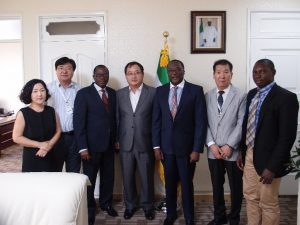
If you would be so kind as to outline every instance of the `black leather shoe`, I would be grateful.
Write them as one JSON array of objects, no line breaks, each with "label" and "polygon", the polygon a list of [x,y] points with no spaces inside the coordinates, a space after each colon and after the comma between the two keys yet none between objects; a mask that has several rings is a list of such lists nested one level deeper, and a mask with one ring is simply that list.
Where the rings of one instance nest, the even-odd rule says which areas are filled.
[{"label": "black leather shoe", "polygon": [[227,218],[222,218],[221,220],[217,220],[215,219],[209,222],[208,225],[220,225],[227,224],[228,221]]},{"label": "black leather shoe", "polygon": [[177,218],[171,218],[167,217],[164,221],[163,225],[173,225],[176,219]]},{"label": "black leather shoe", "polygon": [[153,220],[155,217],[155,213],[153,209],[149,209],[151,210],[144,210],[145,216],[146,219],[149,220]]},{"label": "black leather shoe", "polygon": [[133,210],[125,209],[124,214],[124,219],[128,220],[129,219],[134,215],[135,210]]},{"label": "black leather shoe", "polygon": [[101,208],[102,210],[107,212],[107,214],[113,217],[119,216],[118,215],[118,214],[116,210],[110,205],[105,208]]},{"label": "black leather shoe", "polygon": [[190,219],[186,219],[185,221],[186,225],[195,225],[194,220]]}]

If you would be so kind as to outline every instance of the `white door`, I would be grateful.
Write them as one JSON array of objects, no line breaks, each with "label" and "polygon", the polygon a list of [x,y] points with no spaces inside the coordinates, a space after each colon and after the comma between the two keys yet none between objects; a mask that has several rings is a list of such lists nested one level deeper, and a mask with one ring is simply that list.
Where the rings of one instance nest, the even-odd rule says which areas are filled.
[{"label": "white door", "polygon": [[[248,78],[247,86],[249,90],[255,87],[252,77],[252,69],[256,61],[263,58],[271,59],[274,62],[276,70],[275,80],[277,84],[297,94],[299,100],[300,95],[300,11],[251,11],[249,14],[249,24],[250,30],[248,40],[249,54],[247,80]],[[293,195],[297,195],[298,191],[296,182],[293,175],[288,175],[282,179],[280,194]],[[298,121],[298,137],[299,135],[299,123]]]},{"label": "white door", "polygon": [[79,15],[72,15],[64,16],[66,15],[54,16],[42,16],[39,18],[40,30],[40,63],[41,79],[48,83],[57,78],[56,77],[54,64],[56,60],[61,57],[66,56],[75,60],[77,67],[75,71],[73,80],[79,83],[83,87],[89,85],[93,81],[92,76],[94,67],[99,64],[106,64],[106,40],[105,15],[103,14]]},{"label": "white door", "polygon": [[[76,61],[76,69],[74,75],[73,80],[77,82],[83,87],[90,85],[93,81],[93,70],[96,65],[102,64],[106,65],[107,60],[106,57],[106,42],[107,44],[106,36],[105,13],[98,13],[100,14],[80,15],[70,15],[48,16],[42,16],[39,18],[40,32],[40,65],[41,79],[43,79],[47,84],[56,79],[55,68],[54,64],[57,59],[64,56],[71,58]],[[99,188],[95,188],[95,197],[99,198]],[[96,187],[99,185],[99,176],[98,174]]]}]

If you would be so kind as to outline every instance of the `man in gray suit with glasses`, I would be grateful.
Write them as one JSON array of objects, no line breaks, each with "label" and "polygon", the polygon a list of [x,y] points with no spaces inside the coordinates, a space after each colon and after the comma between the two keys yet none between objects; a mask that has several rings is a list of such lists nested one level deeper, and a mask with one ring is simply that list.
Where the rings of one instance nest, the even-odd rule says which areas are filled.
[{"label": "man in gray suit with glasses", "polygon": [[140,176],[140,204],[139,206],[143,208],[145,214],[145,218],[149,220],[153,220],[155,215],[153,206],[154,196],[154,155],[152,147],[152,137],[151,133],[153,101],[155,94],[155,88],[148,86],[143,83],[144,73],[144,68],[139,62],[130,62],[125,67],[125,76],[129,86],[126,87],[117,91],[117,117],[118,137],[120,152],[121,165],[123,177],[125,210],[124,215],[124,219],[130,219],[138,207],[137,202],[137,195],[135,175],[137,170]]},{"label": "man in gray suit with glasses", "polygon": [[[238,225],[240,220],[240,213],[242,201],[242,172],[237,166],[236,162],[238,154],[238,147],[241,139],[243,118],[244,116],[246,99],[246,95],[237,88],[231,84],[233,66],[228,60],[222,59],[215,62],[213,66],[214,78],[217,87],[209,91],[206,95],[208,125],[206,143],[208,147],[208,162],[211,175],[213,190],[214,214],[214,219],[207,225],[216,225],[227,224],[228,220],[230,225]],[[223,187],[226,171],[228,175],[231,197],[231,210],[227,217],[224,197],[224,191]]]}]

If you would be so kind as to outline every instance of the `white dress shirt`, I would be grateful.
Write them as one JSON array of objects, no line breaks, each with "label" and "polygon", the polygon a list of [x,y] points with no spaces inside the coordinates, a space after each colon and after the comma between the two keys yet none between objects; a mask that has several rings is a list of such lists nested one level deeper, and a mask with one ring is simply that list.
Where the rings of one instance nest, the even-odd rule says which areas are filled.
[{"label": "white dress shirt", "polygon": [[133,92],[132,87],[131,89],[129,85],[129,94],[131,105],[134,113],[135,111],[137,106],[141,93],[143,86],[143,84],[141,84],[140,87],[135,90],[135,92]]},{"label": "white dress shirt", "polygon": [[49,92],[51,96],[48,101],[47,103],[48,105],[53,107],[59,116],[62,130],[62,132],[66,132],[73,131],[73,115],[74,103],[77,92],[80,88],[79,84],[72,82],[66,88],[61,85],[58,80],[56,80],[47,85]]}]

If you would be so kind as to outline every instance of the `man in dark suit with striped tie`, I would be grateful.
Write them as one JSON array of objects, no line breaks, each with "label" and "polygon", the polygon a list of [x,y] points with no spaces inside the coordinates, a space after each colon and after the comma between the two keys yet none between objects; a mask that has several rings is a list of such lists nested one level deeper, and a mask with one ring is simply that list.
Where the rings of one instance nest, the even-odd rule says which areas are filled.
[{"label": "man in dark suit with striped tie", "polygon": [[177,186],[179,180],[182,188],[183,210],[186,224],[194,224],[194,201],[193,178],[197,160],[199,162],[200,155],[203,151],[206,134],[207,125],[206,106],[205,99],[202,87],[188,82],[184,80],[184,64],[178,60],[171,60],[168,65],[169,83],[157,88],[153,109],[152,126],[152,142],[156,160],[162,160],[164,168],[166,193],[167,215],[163,225],[173,225],[177,217]]}]

